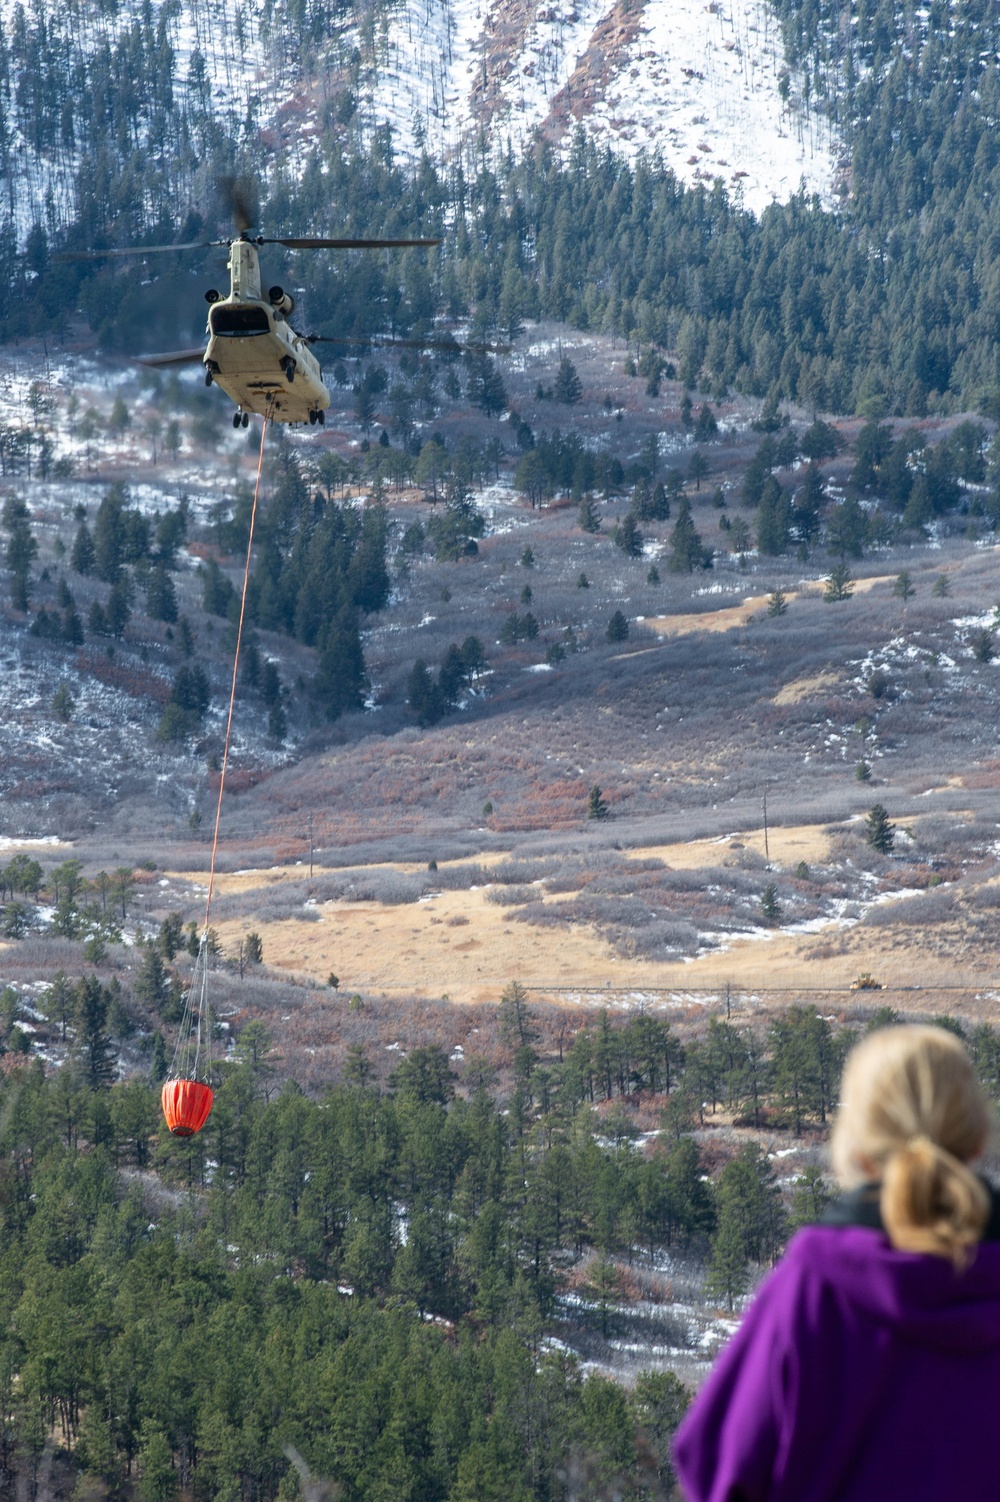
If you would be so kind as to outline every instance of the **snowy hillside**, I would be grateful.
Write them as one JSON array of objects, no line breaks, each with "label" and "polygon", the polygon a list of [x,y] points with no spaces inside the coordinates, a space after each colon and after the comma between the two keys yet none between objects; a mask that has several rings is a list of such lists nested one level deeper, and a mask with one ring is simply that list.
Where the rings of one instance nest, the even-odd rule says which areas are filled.
[{"label": "snowy hillside", "polygon": [[413,157],[425,145],[434,158],[446,159],[483,129],[494,149],[522,146],[536,129],[565,147],[577,126],[633,159],[640,150],[659,155],[687,184],[709,183],[719,176],[754,212],[797,191],[801,182],[827,202],[832,200],[838,155],[825,121],[796,104],[795,79],[784,78],[789,100],[782,100],[784,66],[777,20],[760,0],[655,0],[629,7],[603,0],[536,0],[404,0],[393,9],[389,33],[379,53],[368,100],[369,122],[392,124],[400,151]]},{"label": "snowy hillside", "polygon": [[[22,242],[35,222],[51,231],[74,215],[75,179],[81,156],[81,120],[105,91],[130,85],[136,97],[134,112],[126,127],[133,148],[163,147],[156,125],[158,110],[179,115],[204,107],[234,140],[248,121],[268,121],[289,90],[282,46],[264,46],[263,6],[255,0],[160,0],[140,7],[83,3],[66,6],[41,0],[27,12],[18,0],[0,0],[6,80],[5,129],[0,145],[3,202]],[[161,98],[143,97],[148,77],[155,77]],[[153,218],[163,208],[151,206]]]},{"label": "snowy hillside", "polygon": [[[721,178],[755,212],[804,185],[830,203],[835,187],[836,151],[822,118],[802,106],[797,79],[785,73],[777,21],[761,0],[511,0],[367,0],[346,11],[315,0],[305,36],[299,7],[268,0],[149,0],[141,7],[37,0],[31,8],[0,0],[5,45],[0,53],[0,201],[22,245],[34,223],[51,233],[86,212],[75,180],[81,161],[140,153],[148,202],[129,201],[129,185],[117,173],[95,215],[100,224],[122,219],[149,224],[168,210],[177,219],[210,190],[199,178],[199,163],[226,141],[253,163],[270,150],[295,174],[322,128],[372,131],[390,124],[397,154],[414,161],[425,147],[438,163],[524,146],[536,131],[564,150],[578,128],[633,159],[640,150],[659,157],[691,185]],[[159,179],[149,186],[149,159],[162,162]]]}]

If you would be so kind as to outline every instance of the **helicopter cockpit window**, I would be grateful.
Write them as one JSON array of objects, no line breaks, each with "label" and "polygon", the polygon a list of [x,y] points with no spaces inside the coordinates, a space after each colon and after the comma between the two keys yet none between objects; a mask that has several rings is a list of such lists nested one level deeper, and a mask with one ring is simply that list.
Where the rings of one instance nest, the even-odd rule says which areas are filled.
[{"label": "helicopter cockpit window", "polygon": [[259,307],[217,306],[210,311],[210,323],[213,334],[218,336],[239,337],[248,337],[268,333],[270,328],[267,315],[264,309]]}]

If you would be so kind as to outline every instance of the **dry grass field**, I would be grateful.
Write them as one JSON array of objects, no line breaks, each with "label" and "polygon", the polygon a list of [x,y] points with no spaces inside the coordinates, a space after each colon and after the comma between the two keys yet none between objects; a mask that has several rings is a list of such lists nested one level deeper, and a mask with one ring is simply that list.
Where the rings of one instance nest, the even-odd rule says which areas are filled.
[{"label": "dry grass field", "polygon": [[[934,1012],[949,1009],[941,999],[954,989],[970,1000],[999,982],[991,939],[975,916],[1000,888],[977,880],[962,882],[963,904],[943,884],[901,895],[890,885],[842,913],[790,925],[717,935],[717,944],[678,961],[626,956],[592,922],[558,922],[558,910],[573,894],[549,891],[545,880],[506,888],[513,898],[531,902],[534,922],[517,922],[515,902],[494,900],[505,888],[488,880],[502,858],[494,851],[481,864],[484,885],[448,888],[449,873],[461,875],[464,863],[442,863],[435,874],[411,863],[372,865],[370,876],[385,881],[394,875],[421,881],[425,889],[408,901],[328,900],[308,895],[292,916],[267,919],[268,892],[289,880],[321,895],[321,884],[303,881],[301,866],[221,876],[219,897],[238,897],[241,916],[224,918],[217,927],[230,952],[250,923],[261,934],[268,966],[321,985],[335,972],[343,989],[389,997],[445,998],[456,1003],[495,1002],[510,978],[522,979],[541,1000],[599,1003],[605,995],[686,999],[695,993],[755,993],[776,999],[814,993],[844,996],[860,973],[873,973],[897,1005]],[[805,861],[810,867],[827,868],[835,859],[836,832],[819,824],[770,828],[767,842],[770,864],[765,866],[763,829],[740,836],[639,847],[628,851],[621,866],[661,863],[668,871],[714,874],[745,869],[749,861],[775,877]]]}]

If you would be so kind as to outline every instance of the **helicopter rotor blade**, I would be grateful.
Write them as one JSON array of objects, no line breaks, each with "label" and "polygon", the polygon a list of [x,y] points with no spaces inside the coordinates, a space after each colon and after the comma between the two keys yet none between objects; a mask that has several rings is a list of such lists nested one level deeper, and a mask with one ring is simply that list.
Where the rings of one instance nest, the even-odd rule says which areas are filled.
[{"label": "helicopter rotor blade", "polygon": [[256,185],[247,177],[223,176],[217,180],[219,189],[227,203],[239,235],[245,235],[249,229],[257,223],[259,215],[258,195]]},{"label": "helicopter rotor blade", "polygon": [[197,348],[138,357],[137,362],[144,366],[156,368],[176,365],[200,363],[204,360],[205,350],[202,345]]},{"label": "helicopter rotor blade", "polygon": [[435,248],[443,242],[439,239],[391,239],[300,237],[296,238],[263,238],[260,243],[265,244],[278,244],[291,249],[316,249],[320,248],[347,249],[424,248]]},{"label": "helicopter rotor blade", "polygon": [[50,258],[54,261],[61,262],[82,261],[115,258],[139,257],[151,254],[179,253],[210,248],[221,245],[229,245],[224,241],[210,241],[208,242],[189,242],[181,244],[149,246],[138,246],[127,248],[112,248],[100,250],[57,252]]}]

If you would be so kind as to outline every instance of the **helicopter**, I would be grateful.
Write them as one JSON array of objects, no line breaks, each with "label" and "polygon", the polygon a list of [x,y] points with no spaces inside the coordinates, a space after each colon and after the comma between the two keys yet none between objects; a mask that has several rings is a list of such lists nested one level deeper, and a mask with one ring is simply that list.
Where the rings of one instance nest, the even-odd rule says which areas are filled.
[{"label": "helicopter", "polygon": [[237,233],[232,239],[160,246],[63,253],[58,260],[118,258],[182,252],[224,246],[229,250],[230,291],[227,297],[212,287],[204,295],[209,304],[206,347],[140,357],[140,362],[150,368],[201,362],[205,370],[205,385],[217,384],[236,404],[233,428],[249,426],[251,412],[285,424],[323,424],[332,398],[323,380],[321,365],[309,346],[318,342],[349,343],[353,341],[298,334],[289,321],[295,305],[293,297],[279,285],[272,285],[263,295],[259,253],[261,246],[275,244],[290,249],[350,249],[437,248],[440,239],[327,238],[323,237],[268,238],[249,234],[254,225],[248,198],[230,179],[219,184],[231,199]]}]

